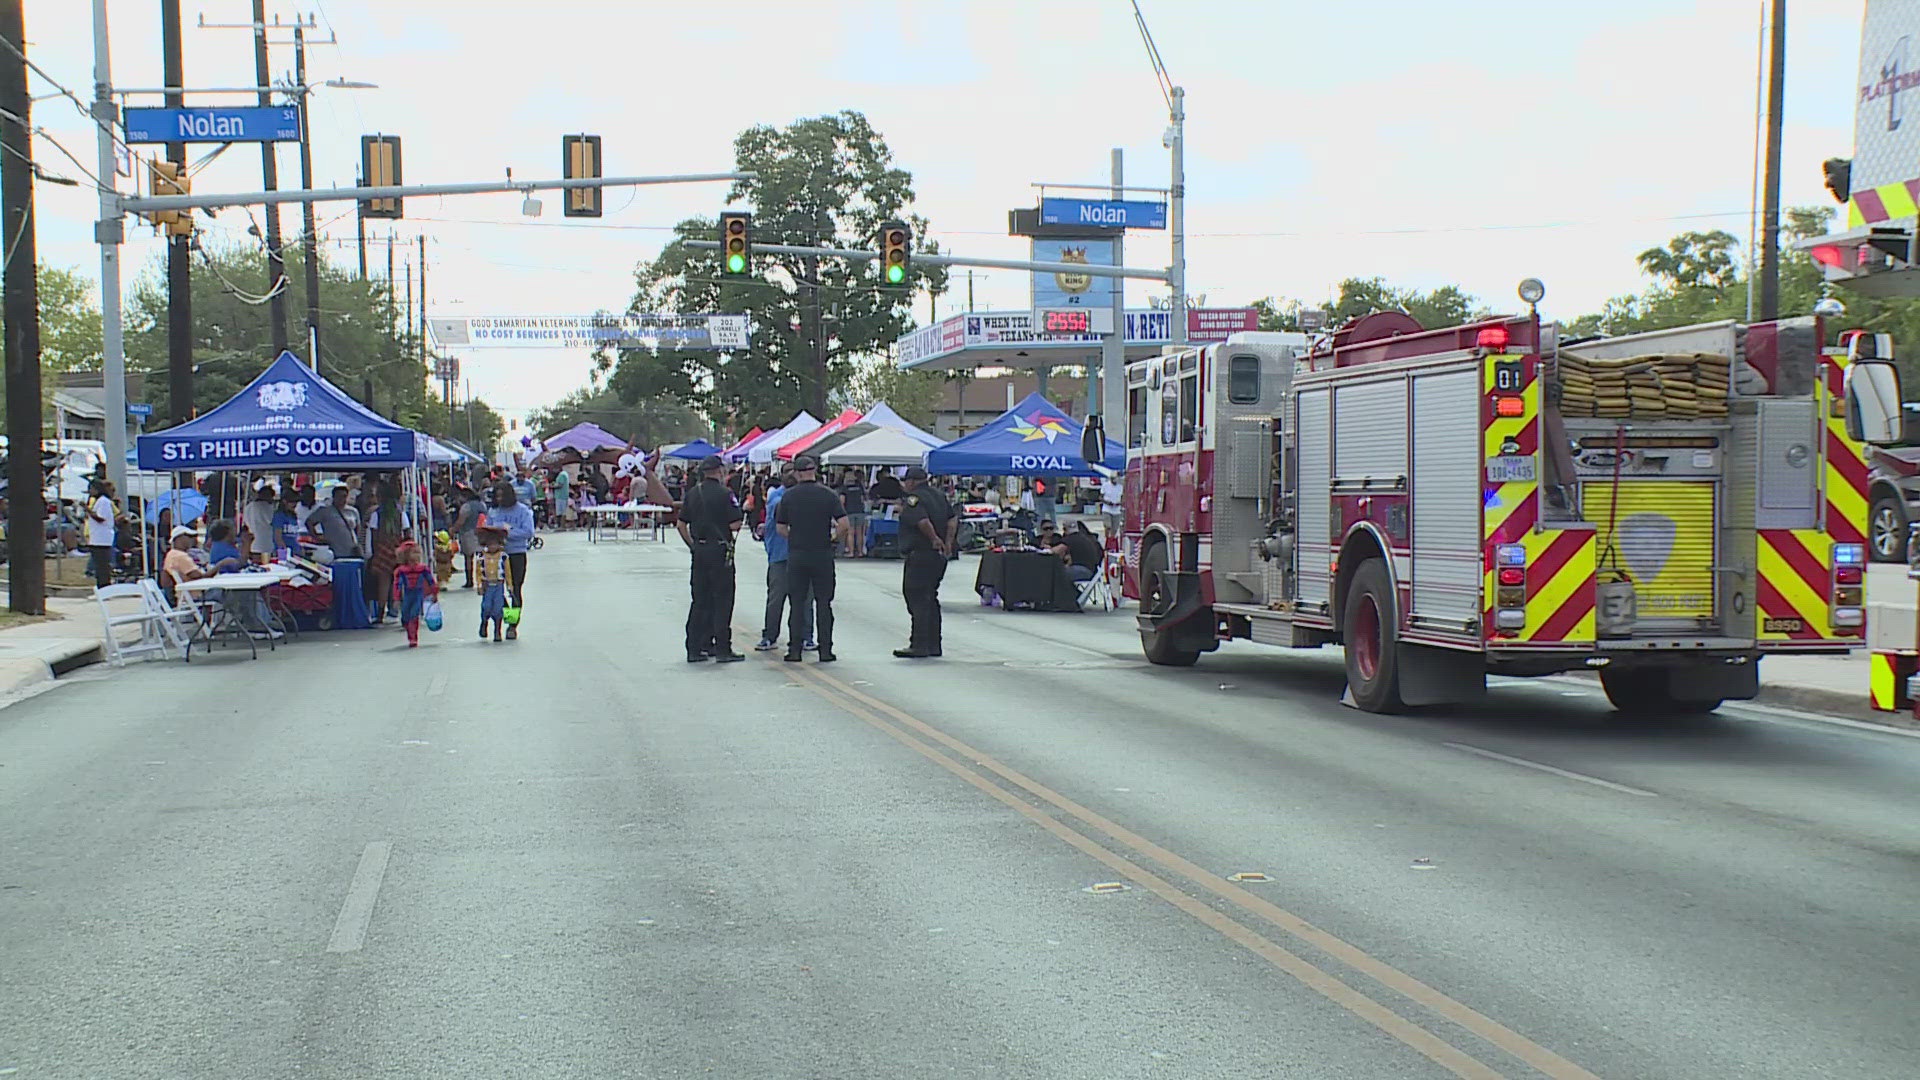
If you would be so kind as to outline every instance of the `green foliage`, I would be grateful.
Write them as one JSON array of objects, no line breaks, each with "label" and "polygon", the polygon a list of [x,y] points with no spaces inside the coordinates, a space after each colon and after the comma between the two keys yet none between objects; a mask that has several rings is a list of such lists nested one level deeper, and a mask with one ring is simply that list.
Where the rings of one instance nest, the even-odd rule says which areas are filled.
[{"label": "green foliage", "polygon": [[1642,252],[1636,260],[1641,270],[1674,291],[1699,288],[1724,290],[1739,279],[1739,270],[1735,255],[1739,241],[1731,234],[1720,230],[1708,232],[1687,231],[1672,238],[1664,248],[1653,248]]},{"label": "green foliage", "polygon": [[666,443],[688,441],[711,434],[711,429],[692,409],[675,401],[661,398],[648,398],[627,403],[611,390],[583,388],[567,395],[550,407],[535,411],[529,418],[529,425],[538,437],[545,438],[581,422],[592,422],[618,436],[633,440],[638,447],[653,448]]},{"label": "green foliage", "polygon": [[865,409],[884,401],[905,419],[921,428],[930,428],[942,397],[947,373],[903,370],[886,358],[876,358],[865,362],[856,369],[843,391],[836,394],[832,404],[836,410],[848,408]]},{"label": "green foliage", "polygon": [[[359,279],[325,262],[323,255],[320,273],[321,375],[375,411],[407,427],[466,441],[469,433],[464,409],[449,423],[444,401],[429,393],[430,357],[424,359],[418,334],[399,325],[403,317],[385,280]],[[194,327],[195,411],[204,411],[221,404],[245,386],[273,359],[270,304],[247,302],[266,293],[267,256],[261,248],[238,246],[201,250],[194,261],[190,292]],[[127,310],[128,369],[148,371],[147,392],[158,419],[171,415],[167,402],[167,303],[163,261],[133,286]],[[300,245],[291,238],[284,244],[290,348],[306,360],[304,271]],[[505,426],[485,402],[474,402],[474,435],[480,447],[490,446]]]},{"label": "green foliage", "polygon": [[[1473,297],[1454,285],[1443,286],[1427,292],[1390,286],[1381,277],[1367,279],[1349,278],[1339,283],[1336,300],[1328,310],[1327,326],[1337,327],[1350,320],[1378,311],[1403,311],[1413,316],[1423,327],[1434,328],[1456,325],[1486,317],[1489,311]],[[1297,300],[1270,297],[1256,300],[1250,305],[1258,314],[1260,330],[1294,331],[1299,329],[1298,316],[1303,307],[1321,307]]]},{"label": "green foliage", "polygon": [[41,342],[41,361],[43,374],[49,376],[62,372],[100,367],[103,355],[101,314],[94,300],[94,286],[90,280],[73,270],[40,264],[37,271]]},{"label": "green foliage", "polygon": [[[881,289],[875,264],[757,253],[749,276],[722,278],[718,251],[691,251],[682,241],[715,239],[716,222],[702,217],[682,222],[659,257],[638,267],[630,312],[741,313],[751,316],[752,349],[731,354],[671,349],[622,349],[608,384],[625,403],[668,397],[732,427],[781,425],[801,404],[824,416],[830,399],[847,388],[865,360],[875,357],[911,326],[910,302],[917,289],[944,290],[946,271],[915,264],[910,288]],[[928,223],[906,211],[913,199],[910,174],[894,165],[884,138],[856,111],[800,120],[786,127],[756,126],[735,139],[736,168],[759,176],[735,183],[728,200],[752,208],[754,243],[836,246],[877,250],[877,227],[890,218],[905,220],[923,237]],[[922,239],[916,249],[930,254],[938,249]]]}]

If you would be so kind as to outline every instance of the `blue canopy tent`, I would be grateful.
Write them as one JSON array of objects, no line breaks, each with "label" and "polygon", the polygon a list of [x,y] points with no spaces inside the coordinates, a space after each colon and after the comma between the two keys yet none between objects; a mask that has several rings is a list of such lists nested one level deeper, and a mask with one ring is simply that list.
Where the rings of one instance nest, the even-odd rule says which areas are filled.
[{"label": "blue canopy tent", "polygon": [[722,449],[702,439],[696,439],[677,448],[665,456],[696,461],[708,456],[722,454]]},{"label": "blue canopy tent", "polygon": [[169,429],[136,437],[139,467],[159,471],[242,471],[249,470],[350,471],[403,469],[416,464],[425,444],[412,431],[372,412],[299,362],[291,352],[283,352],[266,370],[230,400],[199,417]]},{"label": "blue canopy tent", "polygon": [[[1081,438],[1085,427],[1035,393],[978,430],[928,452],[925,467],[930,474],[960,476],[1089,476],[1098,474],[1081,455]],[[1117,441],[1106,439],[1103,467],[1116,472],[1126,468],[1126,451]]]}]

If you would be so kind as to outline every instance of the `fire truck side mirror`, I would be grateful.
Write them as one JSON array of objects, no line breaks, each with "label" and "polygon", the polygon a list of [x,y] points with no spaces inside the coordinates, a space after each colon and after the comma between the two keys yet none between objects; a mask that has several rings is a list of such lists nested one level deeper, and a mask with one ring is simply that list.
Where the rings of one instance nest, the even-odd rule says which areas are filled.
[{"label": "fire truck side mirror", "polygon": [[1090,464],[1103,464],[1105,460],[1104,443],[1105,439],[1102,418],[1097,415],[1090,415],[1083,429],[1081,448],[1082,459]]},{"label": "fire truck side mirror", "polygon": [[1877,445],[1894,445],[1902,441],[1904,416],[1899,375],[1892,362],[1879,359],[1857,359],[1848,367],[1844,382],[1846,406],[1845,421],[1848,435],[1852,440]]}]

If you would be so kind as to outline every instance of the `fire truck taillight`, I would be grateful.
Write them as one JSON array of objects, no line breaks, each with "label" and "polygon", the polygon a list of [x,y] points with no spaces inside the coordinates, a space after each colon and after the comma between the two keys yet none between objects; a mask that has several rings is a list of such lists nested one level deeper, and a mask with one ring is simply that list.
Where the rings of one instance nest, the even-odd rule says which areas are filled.
[{"label": "fire truck taillight", "polygon": [[1831,623],[1836,635],[1856,636],[1864,632],[1864,570],[1866,558],[1865,545],[1845,543],[1832,545],[1833,583],[1831,589],[1832,618]]},{"label": "fire truck taillight", "polygon": [[1523,416],[1526,408],[1524,399],[1520,397],[1500,395],[1494,398],[1494,415],[1503,418],[1513,418]]},{"label": "fire truck taillight", "polygon": [[1518,631],[1526,626],[1526,603],[1525,571],[1527,552],[1523,545],[1504,544],[1496,546],[1497,584],[1495,602],[1495,629],[1501,631]]},{"label": "fire truck taillight", "polygon": [[1510,338],[1508,330],[1505,326],[1495,326],[1482,329],[1477,333],[1476,342],[1478,347],[1497,352],[1505,350],[1509,346]]}]

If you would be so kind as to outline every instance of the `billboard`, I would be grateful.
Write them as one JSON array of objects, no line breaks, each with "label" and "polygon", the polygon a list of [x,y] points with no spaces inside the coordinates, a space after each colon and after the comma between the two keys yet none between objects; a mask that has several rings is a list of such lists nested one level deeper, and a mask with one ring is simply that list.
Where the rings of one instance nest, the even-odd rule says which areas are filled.
[{"label": "billboard", "polygon": [[[1063,272],[1037,273],[1032,274],[1032,307],[1037,310],[1080,307],[1104,309],[1110,307],[1114,289],[1118,287],[1119,279]],[[1114,242],[1109,240],[1049,239],[1033,238],[1031,260],[1038,262],[1075,263],[1114,266]]]},{"label": "billboard", "polygon": [[744,315],[627,314],[623,315],[428,318],[430,332],[438,345],[477,348],[596,348],[604,345],[690,349],[742,349],[749,346],[748,318]]}]

